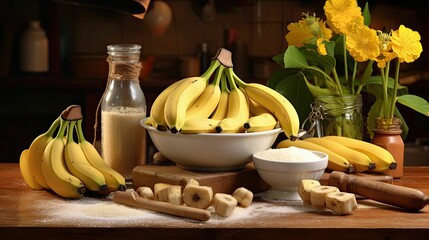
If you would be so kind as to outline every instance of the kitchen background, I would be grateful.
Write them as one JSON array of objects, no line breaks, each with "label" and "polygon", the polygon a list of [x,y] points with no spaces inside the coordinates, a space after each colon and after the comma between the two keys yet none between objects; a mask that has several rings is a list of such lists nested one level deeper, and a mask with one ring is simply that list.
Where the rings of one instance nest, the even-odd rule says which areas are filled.
[{"label": "kitchen background", "polygon": [[[150,107],[152,101],[163,88],[172,82],[188,75],[198,73],[203,43],[207,44],[209,58],[213,55],[218,48],[224,47],[234,51],[234,68],[245,81],[265,83],[272,72],[279,67],[270,59],[275,55],[284,51],[287,47],[285,39],[286,27],[289,23],[299,21],[302,12],[316,13],[318,17],[324,18],[323,11],[324,0],[279,1],[231,0],[165,0],[171,12],[171,23],[164,29],[154,28],[157,18],[153,16],[159,9],[154,7],[159,0],[152,0],[146,18],[142,20],[123,13],[96,8],[67,4],[65,0],[15,0],[2,2],[0,9],[0,84],[1,88],[0,101],[1,106],[0,119],[0,151],[2,155],[0,162],[18,162],[20,152],[27,147],[36,136],[46,131],[52,122],[67,105],[78,104],[83,107],[85,133],[88,140],[93,141],[95,116],[98,102],[104,90],[107,78],[106,46],[113,43],[134,43],[142,45],[143,68],[140,81]],[[425,1],[378,0],[369,2],[372,19],[371,27],[376,29],[391,28],[396,29],[402,24],[421,33],[424,52],[419,60],[404,67],[401,73],[410,77],[403,83],[409,87],[409,91],[429,100],[429,72],[427,68],[429,40],[429,19],[427,15],[429,3]],[[20,41],[24,30],[31,20],[38,20],[46,32],[49,42],[49,71],[41,73],[28,73],[20,70]],[[411,129],[407,139],[406,164],[429,164],[428,153],[429,119],[410,110],[400,108]],[[361,7],[366,1],[359,1]]]}]

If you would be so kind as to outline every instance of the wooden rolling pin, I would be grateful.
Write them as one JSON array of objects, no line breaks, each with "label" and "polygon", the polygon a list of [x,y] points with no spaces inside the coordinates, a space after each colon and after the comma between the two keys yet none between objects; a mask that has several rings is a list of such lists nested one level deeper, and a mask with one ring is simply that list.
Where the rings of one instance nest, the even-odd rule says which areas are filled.
[{"label": "wooden rolling pin", "polygon": [[193,219],[201,221],[206,221],[210,219],[211,215],[209,211],[201,209],[189,207],[182,205],[172,204],[170,203],[153,200],[143,198],[138,195],[136,191],[131,190],[123,192],[121,191],[116,191],[113,196],[113,202],[123,204],[130,206],[136,207],[159,212],[176,216],[184,217]]},{"label": "wooden rolling pin", "polygon": [[354,193],[373,200],[410,210],[417,211],[425,207],[429,202],[429,198],[421,191],[411,188],[390,184],[383,182],[375,181],[353,176],[339,171],[332,171],[328,180],[328,185],[338,187],[340,191]]}]

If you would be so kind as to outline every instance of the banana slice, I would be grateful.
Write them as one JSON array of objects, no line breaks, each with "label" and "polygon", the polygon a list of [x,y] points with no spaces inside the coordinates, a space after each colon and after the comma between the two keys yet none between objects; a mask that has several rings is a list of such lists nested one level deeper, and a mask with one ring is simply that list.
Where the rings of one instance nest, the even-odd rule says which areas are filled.
[{"label": "banana slice", "polygon": [[301,198],[302,199],[304,204],[308,204],[311,205],[310,196],[311,190],[315,187],[321,186],[320,182],[316,180],[309,179],[305,179],[301,181],[298,187],[298,193]]},{"label": "banana slice", "polygon": [[154,194],[151,188],[147,187],[138,187],[136,191],[140,197],[142,197],[146,199],[154,199]]},{"label": "banana slice", "polygon": [[354,194],[345,192],[331,192],[325,195],[325,197],[326,207],[331,210],[336,214],[341,215],[345,215],[350,214],[353,210],[357,208],[357,202]]},{"label": "banana slice", "polygon": [[310,193],[310,201],[312,206],[320,208],[324,208],[326,207],[326,203],[325,198],[326,194],[330,193],[331,192],[339,192],[339,190],[337,187],[331,186],[319,186],[312,188],[312,189]]},{"label": "banana slice", "polygon": [[240,187],[234,191],[232,195],[237,201],[238,205],[239,205],[246,208],[247,207],[252,203],[253,197],[253,193],[249,190],[243,187]]},{"label": "banana slice", "polygon": [[216,193],[213,199],[213,205],[215,212],[219,215],[223,217],[229,217],[233,212],[237,205],[237,201],[232,195],[223,193]]},{"label": "banana slice", "polygon": [[154,198],[155,200],[159,200],[159,194],[160,190],[165,189],[163,188],[167,188],[173,185],[169,184],[163,183],[156,183],[154,186]]},{"label": "banana slice", "polygon": [[213,200],[213,192],[212,188],[208,186],[204,186],[194,185],[191,184],[186,186],[183,192],[183,200],[186,205],[190,207],[193,207],[203,209],[207,209],[211,204]]},{"label": "banana slice", "polygon": [[161,189],[155,190],[155,195],[157,199],[157,200],[174,204],[182,205],[183,203],[181,186],[179,185],[174,185],[164,184],[168,186],[161,186],[160,185]]},{"label": "banana slice", "polygon": [[198,181],[192,178],[191,179],[187,179],[185,180],[186,182],[185,187],[193,185],[199,186],[200,185]]}]

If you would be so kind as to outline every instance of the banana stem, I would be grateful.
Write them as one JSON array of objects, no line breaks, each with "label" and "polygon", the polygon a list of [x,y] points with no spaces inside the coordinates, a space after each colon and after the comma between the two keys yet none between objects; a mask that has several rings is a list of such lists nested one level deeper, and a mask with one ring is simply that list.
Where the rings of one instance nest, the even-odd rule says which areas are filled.
[{"label": "banana stem", "polygon": [[80,143],[86,141],[86,140],[83,133],[82,126],[82,119],[81,119],[77,121],[76,127],[76,131],[78,138],[78,142]]},{"label": "banana stem", "polygon": [[215,59],[213,61],[212,59],[210,66],[208,68],[200,77],[206,79],[206,80],[210,79],[211,76],[216,69],[221,65],[219,61],[220,60]]},{"label": "banana stem", "polygon": [[238,90],[236,83],[234,79],[235,79],[234,76],[233,70],[232,68],[228,68],[224,71],[226,71],[226,75],[228,79],[228,81],[230,85],[231,90]]},{"label": "banana stem", "polygon": [[53,136],[55,131],[56,131],[59,125],[60,125],[61,117],[59,116],[51,125],[48,130],[45,134],[45,135],[49,136]]},{"label": "banana stem", "polygon": [[234,82],[240,86],[240,87],[245,88],[247,84],[248,83],[246,83],[242,80],[234,73],[232,69],[231,70],[233,76]]},{"label": "banana stem", "polygon": [[67,139],[67,143],[69,143],[73,141],[74,141],[73,136],[73,132],[75,128],[76,122],[77,121],[70,121],[70,123],[68,129]]},{"label": "banana stem", "polygon": [[70,120],[69,122],[69,120],[65,120],[62,118],[60,118],[60,128],[56,137],[57,138],[63,138],[65,134],[66,129],[68,128]]},{"label": "banana stem", "polygon": [[227,81],[225,72],[222,72],[221,79],[221,91],[224,92],[229,92],[229,89],[227,85]]},{"label": "banana stem", "polygon": [[215,86],[219,86],[221,81],[221,78],[225,69],[226,68],[222,65],[220,65],[217,69],[212,85],[213,83]]}]

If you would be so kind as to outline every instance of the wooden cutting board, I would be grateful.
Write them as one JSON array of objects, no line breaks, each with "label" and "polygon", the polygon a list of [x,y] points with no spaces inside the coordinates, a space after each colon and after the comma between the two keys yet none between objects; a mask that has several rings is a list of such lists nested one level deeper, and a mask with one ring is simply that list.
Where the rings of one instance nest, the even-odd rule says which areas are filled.
[{"label": "wooden cutting board", "polygon": [[176,166],[164,166],[144,165],[135,167],[133,171],[133,188],[135,189],[142,186],[153,188],[154,184],[159,183],[167,183],[177,185],[185,186],[188,180],[192,178],[198,181],[200,185],[211,186],[214,193],[231,193],[240,187],[244,187],[250,190],[254,193],[262,192],[270,189],[270,186],[263,181],[260,177],[252,163],[249,163],[244,169],[236,171],[220,172],[204,172],[192,171],[180,168]]},{"label": "wooden cutting board", "polygon": [[[270,186],[261,179],[252,162],[242,170],[225,172],[200,172],[183,169],[176,166],[165,166],[145,165],[135,167],[133,171],[133,188],[135,189],[142,186],[153,188],[156,183],[167,183],[177,185],[185,186],[188,180],[192,178],[198,181],[201,185],[213,187],[214,194],[218,192],[231,194],[236,189],[240,187],[244,187],[250,190],[254,193],[257,193],[269,190]],[[391,176],[381,173],[354,173],[354,175],[368,179],[390,183],[393,183],[393,179]],[[320,179],[320,182],[323,186],[328,184],[329,173],[325,172]]]}]

